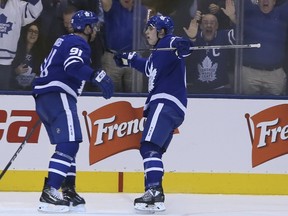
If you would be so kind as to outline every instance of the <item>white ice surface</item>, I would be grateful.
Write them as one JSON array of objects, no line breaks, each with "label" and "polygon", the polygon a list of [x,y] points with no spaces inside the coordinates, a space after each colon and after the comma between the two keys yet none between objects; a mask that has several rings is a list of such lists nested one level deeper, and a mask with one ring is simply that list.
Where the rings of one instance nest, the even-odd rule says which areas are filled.
[{"label": "white ice surface", "polygon": [[[168,193],[166,197],[165,205],[167,210],[161,213],[157,213],[154,215],[201,216],[284,216],[288,216],[288,196],[270,196],[224,195],[172,194]],[[133,210],[133,199],[142,194],[112,193],[80,193],[86,200],[86,213],[73,213],[53,214],[51,215],[64,216],[75,216],[86,215],[105,216],[109,215],[114,216],[141,215]],[[36,192],[19,193],[17,192],[0,192],[0,216],[18,216],[22,215],[26,216],[43,215],[47,215],[37,211],[38,202],[40,193]]]}]

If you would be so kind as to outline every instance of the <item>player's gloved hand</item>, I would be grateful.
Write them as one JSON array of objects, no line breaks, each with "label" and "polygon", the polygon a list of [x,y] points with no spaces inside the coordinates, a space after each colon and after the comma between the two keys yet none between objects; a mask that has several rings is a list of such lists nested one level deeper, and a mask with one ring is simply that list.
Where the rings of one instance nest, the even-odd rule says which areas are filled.
[{"label": "player's gloved hand", "polygon": [[120,67],[126,67],[131,66],[131,63],[132,59],[136,57],[137,56],[136,52],[125,52],[123,53],[116,53],[114,56],[114,60],[117,66]]},{"label": "player's gloved hand", "polygon": [[175,52],[178,57],[183,58],[188,57],[192,52],[192,50],[190,50],[190,47],[193,47],[193,42],[190,40],[185,38],[179,37],[175,37],[175,38],[172,42],[172,47],[176,48],[176,50]]},{"label": "player's gloved hand", "polygon": [[112,79],[108,76],[104,70],[99,70],[94,72],[91,78],[91,82],[95,85],[97,85],[101,90],[105,99],[107,99],[111,98],[114,92],[114,85]]}]

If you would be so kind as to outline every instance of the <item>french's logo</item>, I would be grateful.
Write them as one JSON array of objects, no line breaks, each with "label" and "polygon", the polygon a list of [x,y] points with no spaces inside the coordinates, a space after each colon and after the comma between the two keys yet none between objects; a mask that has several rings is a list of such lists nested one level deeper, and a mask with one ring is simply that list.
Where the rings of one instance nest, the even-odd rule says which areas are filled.
[{"label": "french's logo", "polygon": [[280,105],[274,106],[257,113],[251,117],[248,113],[245,116],[247,120],[249,132],[252,144],[252,167],[255,167],[268,161],[288,153],[288,145],[287,141],[288,137],[288,115],[287,117],[288,109],[288,104],[284,104]]},{"label": "french's logo", "polygon": [[[88,114],[88,116],[86,112],[82,112],[85,118],[90,145],[89,150],[89,161],[90,165],[94,164],[106,158],[121,152],[132,149],[139,149],[141,137],[145,121],[145,119],[143,116],[143,107],[137,108],[132,107],[130,103],[125,101],[121,101],[106,105]],[[88,118],[90,121],[91,134],[90,136],[89,123]]]}]

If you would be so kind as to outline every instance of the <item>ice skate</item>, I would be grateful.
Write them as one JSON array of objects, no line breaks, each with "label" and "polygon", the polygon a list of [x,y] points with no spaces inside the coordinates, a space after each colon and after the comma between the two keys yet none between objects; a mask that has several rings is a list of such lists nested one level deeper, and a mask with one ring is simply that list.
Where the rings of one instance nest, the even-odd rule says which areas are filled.
[{"label": "ice skate", "polygon": [[72,186],[62,185],[62,190],[63,196],[65,200],[69,201],[70,205],[70,211],[77,212],[84,212],[86,211],[85,207],[85,203],[86,203],[84,199],[80,196],[79,195],[75,190],[75,186]]},{"label": "ice skate", "polygon": [[63,199],[62,194],[56,189],[52,187],[47,185],[45,180],[45,184],[40,198],[40,203],[38,207],[38,211],[49,213],[55,213],[68,212],[69,210],[69,201]]},{"label": "ice skate", "polygon": [[134,208],[138,211],[144,213],[152,214],[156,212],[158,212],[165,211],[166,209],[164,204],[165,198],[162,187],[158,187],[153,187],[147,190],[142,197],[134,199]]}]

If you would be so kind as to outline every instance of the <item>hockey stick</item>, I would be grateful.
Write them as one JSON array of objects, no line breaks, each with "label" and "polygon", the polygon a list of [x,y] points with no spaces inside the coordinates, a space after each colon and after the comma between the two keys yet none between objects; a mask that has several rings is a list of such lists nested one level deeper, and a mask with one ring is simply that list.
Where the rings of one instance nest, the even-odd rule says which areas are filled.
[{"label": "hockey stick", "polygon": [[[223,45],[205,46],[200,46],[190,47],[189,51],[190,50],[200,50],[217,49],[235,49],[252,48],[260,48],[261,46],[261,44],[259,43],[255,44],[251,44],[237,45]],[[133,52],[137,52],[154,51],[169,51],[174,50],[177,48],[172,48],[168,47],[170,48],[160,48],[142,49],[136,50]]]},{"label": "hockey stick", "polygon": [[40,122],[42,121],[38,120],[33,127],[29,133],[25,136],[24,140],[19,147],[10,160],[6,166],[2,171],[0,175],[0,181],[4,175],[18,155],[23,148],[27,141],[31,136],[34,132],[37,127],[42,123]]}]

